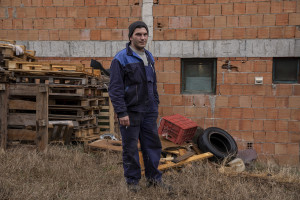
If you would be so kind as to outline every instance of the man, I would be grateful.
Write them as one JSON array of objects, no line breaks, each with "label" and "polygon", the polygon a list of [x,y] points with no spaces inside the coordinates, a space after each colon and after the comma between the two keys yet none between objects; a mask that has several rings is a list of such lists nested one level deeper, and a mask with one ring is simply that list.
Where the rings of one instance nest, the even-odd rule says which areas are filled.
[{"label": "man", "polygon": [[139,161],[138,146],[139,139],[145,167],[145,175],[147,180],[148,186],[160,186],[164,185],[161,181],[162,173],[157,169],[159,163],[161,152],[161,143],[158,135],[156,122],[158,115],[158,109],[159,99],[157,91],[156,76],[154,65],[154,59],[151,53],[145,49],[148,38],[148,27],[143,21],[136,21],[129,26],[129,43],[126,44],[126,48],[117,53],[112,61],[110,69],[110,76],[109,95],[115,111],[118,117],[122,137],[123,153],[123,162],[124,174],[128,188],[133,191],[137,192],[140,188],[138,184],[141,177],[141,169]]}]

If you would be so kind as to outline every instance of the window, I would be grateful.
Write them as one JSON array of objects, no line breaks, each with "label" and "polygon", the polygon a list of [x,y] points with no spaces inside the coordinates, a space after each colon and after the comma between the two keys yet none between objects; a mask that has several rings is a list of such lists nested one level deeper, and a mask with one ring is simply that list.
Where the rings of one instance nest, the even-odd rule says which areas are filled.
[{"label": "window", "polygon": [[216,66],[217,60],[215,59],[205,59],[189,58],[187,59],[183,59],[181,60],[182,66],[182,85],[181,90],[183,94],[193,94],[206,93],[215,94],[216,88]]},{"label": "window", "polygon": [[299,65],[300,59],[300,58],[274,58],[273,61],[273,83],[300,83]]}]

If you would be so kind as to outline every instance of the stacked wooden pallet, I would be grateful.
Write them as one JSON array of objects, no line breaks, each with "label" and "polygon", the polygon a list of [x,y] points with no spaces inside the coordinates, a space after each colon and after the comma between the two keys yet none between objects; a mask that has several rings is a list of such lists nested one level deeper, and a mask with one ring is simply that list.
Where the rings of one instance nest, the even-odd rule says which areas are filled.
[{"label": "stacked wooden pallet", "polygon": [[[107,88],[105,86],[110,78],[102,76],[99,69],[94,69],[89,66],[85,66],[81,64],[65,64],[59,63],[37,62],[35,58],[27,55],[21,58],[16,56],[12,45],[0,45],[0,62],[4,60],[0,74],[0,80],[19,86],[30,88],[31,87],[43,85],[47,87],[47,102],[49,122],[55,122],[50,125],[51,131],[57,133],[57,128],[52,125],[56,123],[62,125],[64,124],[69,125],[71,121],[73,133],[71,134],[72,140],[79,141],[87,141],[100,138],[98,136],[103,133],[99,130],[107,130],[107,124],[103,124],[103,119],[100,119],[102,115],[112,115],[107,117],[113,118],[113,111],[112,107],[107,107],[108,97],[103,95]],[[9,128],[30,130],[31,132],[27,131],[28,135],[24,134],[19,139],[25,138],[30,141],[36,137],[31,133],[37,128],[31,123],[36,119],[28,116],[28,114],[37,112],[35,105],[39,104],[34,96],[25,95],[11,96],[10,105],[15,107],[19,102],[20,106],[16,109],[9,107],[9,111],[13,114],[10,116],[17,115],[13,113],[19,113],[25,118],[17,117],[25,124],[10,124]],[[9,134],[9,139],[18,139],[17,134],[11,135]],[[8,121],[14,121],[15,118],[10,117]],[[49,140],[53,138],[49,133]],[[70,132],[68,127],[68,138]],[[32,122],[26,125],[27,121]],[[110,126],[113,131],[115,129]],[[104,110],[106,114],[102,113]],[[26,116],[22,113],[26,113]]]}]

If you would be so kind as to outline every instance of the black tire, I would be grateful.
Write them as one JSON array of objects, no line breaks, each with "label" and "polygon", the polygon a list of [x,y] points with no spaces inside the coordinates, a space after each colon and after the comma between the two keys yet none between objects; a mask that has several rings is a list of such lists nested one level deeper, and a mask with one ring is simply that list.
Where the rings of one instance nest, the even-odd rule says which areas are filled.
[{"label": "black tire", "polygon": [[196,144],[198,143],[198,140],[199,136],[203,134],[204,130],[203,128],[199,127],[198,126],[195,134],[192,139],[193,143]]},{"label": "black tire", "polygon": [[226,156],[229,160],[233,159],[236,155],[238,151],[238,148],[236,143],[232,136],[224,130],[216,127],[211,127],[204,130],[203,134],[200,135],[198,139],[198,144],[197,142],[199,149],[203,152],[210,152],[215,156],[211,158],[210,159],[210,160],[217,161],[222,161]]}]

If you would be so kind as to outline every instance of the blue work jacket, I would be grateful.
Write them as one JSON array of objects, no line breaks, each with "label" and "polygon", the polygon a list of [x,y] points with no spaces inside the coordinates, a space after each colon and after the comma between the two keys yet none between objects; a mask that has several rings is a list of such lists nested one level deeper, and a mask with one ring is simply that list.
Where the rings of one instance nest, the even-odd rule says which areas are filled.
[{"label": "blue work jacket", "polygon": [[[147,110],[146,107],[149,102],[147,79],[145,68],[143,60],[129,47],[130,43],[126,43],[126,48],[117,53],[113,59],[110,68],[110,74],[109,95],[112,103],[117,114],[119,118],[128,115],[127,111],[140,112],[144,112]],[[145,50],[149,65],[154,69],[153,89],[154,99],[157,104],[159,104],[159,99],[158,95],[156,82],[157,82],[155,70],[154,65],[154,59],[152,55],[149,51]]]}]

